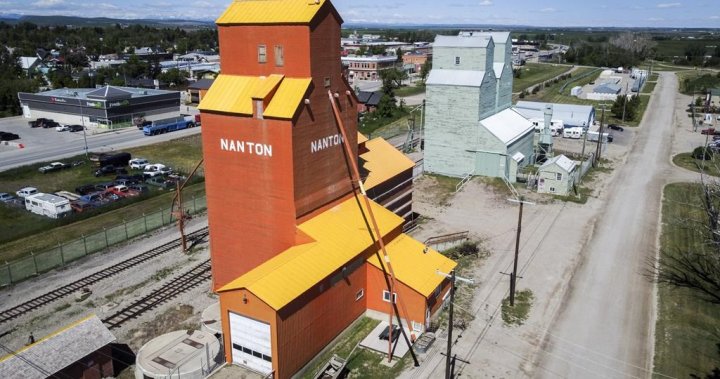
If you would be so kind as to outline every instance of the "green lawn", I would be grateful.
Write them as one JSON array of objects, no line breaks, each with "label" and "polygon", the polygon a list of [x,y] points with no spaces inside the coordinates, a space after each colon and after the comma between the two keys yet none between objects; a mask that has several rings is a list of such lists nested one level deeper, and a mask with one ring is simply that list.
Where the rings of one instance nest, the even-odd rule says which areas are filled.
[{"label": "green lawn", "polygon": [[[302,376],[303,379],[311,379],[329,360],[333,354],[337,354],[340,358],[349,359],[346,366],[349,371],[348,377],[353,378],[380,379],[397,377],[404,367],[411,363],[412,359],[408,353],[392,367],[388,367],[380,363],[383,359],[387,360],[387,355],[382,354],[359,347],[353,351],[356,345],[370,333],[379,323],[379,320],[364,317],[344,333],[333,346],[324,353],[320,355],[315,366],[306,371]],[[351,352],[353,352],[353,356],[347,357]]]},{"label": "green lawn", "polygon": [[532,86],[543,82],[569,71],[572,67],[570,66],[553,64],[539,63],[528,63],[525,65],[520,67],[521,73],[519,78],[513,78],[513,92],[519,92]]},{"label": "green lawn", "polygon": [[[110,205],[57,220],[51,219],[30,213],[23,209],[12,208],[2,205],[0,211],[0,261],[17,259],[32,252],[39,252],[62,243],[99,231],[104,227],[115,226],[124,219],[129,220],[140,217],[144,213],[150,213],[169,208],[172,195],[163,190],[149,186],[151,193],[135,199],[125,199]],[[94,184],[111,181],[113,176],[95,178],[91,173],[95,170],[89,161],[84,164],[67,170],[45,174],[38,173],[37,168],[45,164],[40,163],[0,172],[0,192],[13,192],[24,186],[35,186],[42,192],[54,192],[60,190],[74,192],[76,187],[85,184]],[[148,146],[123,150],[129,152],[135,157],[143,156],[153,162],[162,162],[184,173],[188,173],[203,155],[199,135]],[[192,196],[204,193],[204,184],[200,183],[188,188],[184,193],[187,201]],[[84,156],[77,156],[63,161],[84,160]]]},{"label": "green lawn", "polygon": [[[660,285],[658,289],[658,312],[656,324],[654,370],[664,375],[686,379],[690,374],[703,375],[718,365],[719,357],[717,344],[720,340],[720,305],[713,305],[698,299],[687,289],[679,289]],[[705,243],[695,231],[683,226],[683,219],[703,217],[696,207],[688,206],[688,202],[697,205],[699,188],[696,184],[678,183],[665,186],[662,215],[663,225],[661,240],[661,250],[670,252],[696,246]]]},{"label": "green lawn", "polygon": [[680,167],[699,173],[702,169],[706,174],[714,176],[720,176],[720,159],[716,158],[706,161],[700,160],[693,158],[691,153],[681,153],[673,156],[673,163]]},{"label": "green lawn", "polygon": [[423,93],[425,93],[426,89],[427,88],[423,85],[420,85],[416,86],[404,86],[399,88],[395,90],[395,95],[398,97],[403,97],[415,95]]},{"label": "green lawn", "polygon": [[654,90],[657,84],[657,82],[646,82],[643,87],[642,91],[640,92],[643,94],[651,94]]}]

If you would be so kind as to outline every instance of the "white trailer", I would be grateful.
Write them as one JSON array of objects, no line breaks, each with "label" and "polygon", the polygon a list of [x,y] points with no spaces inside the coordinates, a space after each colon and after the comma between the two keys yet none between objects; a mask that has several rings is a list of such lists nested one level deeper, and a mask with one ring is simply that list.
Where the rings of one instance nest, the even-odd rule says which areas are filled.
[{"label": "white trailer", "polygon": [[59,196],[43,193],[38,193],[36,194],[25,197],[25,208],[31,212],[54,219],[64,217],[70,214],[72,211],[69,200]]},{"label": "white trailer", "polygon": [[572,127],[570,128],[564,128],[563,133],[563,138],[579,139],[582,138],[583,134],[583,128],[579,127]]},{"label": "white trailer", "polygon": [[[596,142],[598,141],[600,136],[599,132],[588,131],[587,134],[587,140],[592,142]],[[605,143],[609,142],[608,137],[609,133],[603,133],[603,137],[602,142]]]}]

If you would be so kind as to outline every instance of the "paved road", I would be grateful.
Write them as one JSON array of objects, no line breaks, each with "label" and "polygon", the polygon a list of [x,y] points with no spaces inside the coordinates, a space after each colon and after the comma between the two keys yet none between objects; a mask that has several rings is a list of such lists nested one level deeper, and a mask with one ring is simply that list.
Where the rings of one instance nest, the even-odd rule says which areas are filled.
[{"label": "paved road", "polygon": [[[19,142],[24,142],[25,148],[21,149],[5,147],[0,151],[0,171],[37,162],[56,160],[78,155],[85,151],[85,145],[82,133],[56,132],[52,130],[35,129],[31,130],[27,127],[27,120],[18,117],[19,121],[11,119],[2,119],[3,130],[18,133],[23,139]],[[87,135],[87,143],[89,151],[108,151],[156,143],[199,133],[201,128],[188,129],[162,135],[147,137],[135,128],[129,128],[116,131],[92,135]],[[18,123],[22,124],[24,129],[17,131],[9,125]]]},{"label": "paved road", "polygon": [[541,355],[539,363],[553,373],[552,377],[649,377],[648,371],[652,366],[654,319],[654,287],[641,275],[647,258],[654,255],[657,249],[662,189],[665,183],[665,175],[672,169],[669,163],[675,95],[677,91],[677,80],[673,73],[663,73],[656,93],[648,108],[639,133],[625,165],[620,168],[604,213],[599,216],[593,236],[582,252],[582,260],[575,272],[557,318],[549,330],[553,336],[593,350],[597,353],[588,360],[581,361],[562,359],[569,354],[548,340],[548,353]]}]

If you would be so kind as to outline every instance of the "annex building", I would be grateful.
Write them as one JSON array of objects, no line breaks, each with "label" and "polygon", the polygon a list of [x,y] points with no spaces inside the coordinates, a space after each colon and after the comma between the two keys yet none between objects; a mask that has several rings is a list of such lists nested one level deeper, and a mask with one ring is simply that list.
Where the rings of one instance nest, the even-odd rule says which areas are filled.
[{"label": "annex building", "polygon": [[437,35],[433,47],[433,67],[426,82],[426,107],[424,164],[427,171],[453,177],[464,177],[476,175],[505,178],[511,182],[515,181],[517,171],[524,166],[534,163],[533,124],[511,107],[512,87],[512,48],[509,32],[460,32],[457,36]]},{"label": "annex building", "polygon": [[36,93],[18,93],[23,112],[24,118],[48,118],[63,124],[74,124],[112,128],[132,126],[133,118],[172,113],[176,114],[180,108],[180,92],[139,88],[106,86],[99,88],[65,88]]},{"label": "annex building", "polygon": [[[388,317],[394,300],[400,307],[404,326],[418,335],[425,330],[449,288],[449,282],[435,271],[449,272],[457,264],[403,233],[407,213],[411,212],[413,163],[382,139],[368,140],[357,133],[357,98],[342,73],[340,55],[340,16],[330,1],[277,0],[273,1],[234,1],[217,20],[222,71],[201,101],[204,152],[214,292],[218,292],[226,360],[274,378],[290,378],[357,318],[364,315]],[[357,158],[364,188],[373,199],[368,209],[349,173],[352,160],[345,153],[345,146],[350,146],[351,156]],[[386,284],[388,266],[377,250],[381,237],[394,270],[395,286],[392,295]],[[364,217],[372,210],[381,233],[371,234]],[[346,126],[344,139],[337,119]]]}]

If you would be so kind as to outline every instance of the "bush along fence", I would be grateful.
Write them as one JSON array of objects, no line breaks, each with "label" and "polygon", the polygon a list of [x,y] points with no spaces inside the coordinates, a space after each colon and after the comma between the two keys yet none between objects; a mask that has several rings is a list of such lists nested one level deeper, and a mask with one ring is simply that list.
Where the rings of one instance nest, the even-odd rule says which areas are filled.
[{"label": "bush along fence", "polygon": [[[63,244],[59,244],[56,248],[36,254],[32,253],[27,257],[0,265],[0,287],[10,285],[59,267],[63,267],[69,263],[114,245],[176,222],[171,213],[171,208],[166,208],[147,214],[137,219],[126,221],[124,220],[116,226],[91,234]],[[206,210],[206,196],[192,198],[183,203],[183,208],[190,214],[195,214]]]}]

